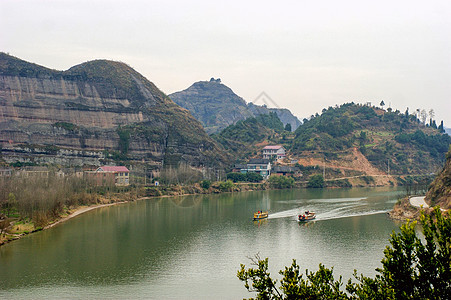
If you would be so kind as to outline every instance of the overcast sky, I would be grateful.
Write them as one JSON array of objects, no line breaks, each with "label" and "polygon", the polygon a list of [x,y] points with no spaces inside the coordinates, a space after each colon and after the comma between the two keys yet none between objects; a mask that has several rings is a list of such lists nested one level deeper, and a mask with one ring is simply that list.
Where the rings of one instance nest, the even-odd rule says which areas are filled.
[{"label": "overcast sky", "polygon": [[90,60],[102,58],[126,62],[168,94],[185,89],[197,81],[218,78],[248,102],[252,102],[264,90],[279,106],[288,108],[301,120],[327,107],[352,101],[379,104],[381,100],[393,108],[404,112],[408,106],[411,112],[418,108],[435,111],[435,119],[444,121],[446,127],[451,127],[451,0],[386,0],[370,1],[360,0],[234,1],[179,1],[49,0],[0,0],[0,50],[25,60],[59,70],[65,70],[74,65]]}]

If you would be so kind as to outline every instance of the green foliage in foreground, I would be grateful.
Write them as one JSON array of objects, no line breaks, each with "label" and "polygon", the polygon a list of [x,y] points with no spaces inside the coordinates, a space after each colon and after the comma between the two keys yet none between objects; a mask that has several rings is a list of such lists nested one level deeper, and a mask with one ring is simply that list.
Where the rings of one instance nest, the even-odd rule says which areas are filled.
[{"label": "green foliage in foreground", "polygon": [[236,276],[243,282],[248,291],[257,293],[257,299],[450,299],[451,293],[451,219],[448,213],[442,214],[437,206],[431,215],[421,215],[422,232],[425,238],[420,239],[415,232],[416,222],[408,222],[401,226],[401,233],[392,233],[390,240],[390,246],[386,247],[382,261],[382,268],[376,269],[379,274],[374,278],[359,275],[354,270],[354,280],[349,279],[344,292],[341,275],[337,281],[333,276],[333,268],[329,269],[320,264],[317,272],[306,271],[305,275],[301,273],[299,265],[293,260],[292,265],[278,272],[282,277],[279,288],[276,287],[277,281],[271,277],[268,268],[268,258],[262,260],[258,255],[251,262],[256,267],[247,269],[242,263]]}]

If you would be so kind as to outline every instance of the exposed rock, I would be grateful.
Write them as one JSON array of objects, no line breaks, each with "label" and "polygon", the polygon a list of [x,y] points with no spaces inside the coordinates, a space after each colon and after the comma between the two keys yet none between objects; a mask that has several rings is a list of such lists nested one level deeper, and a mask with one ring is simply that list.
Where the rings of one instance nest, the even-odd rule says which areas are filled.
[{"label": "exposed rock", "polygon": [[432,183],[428,192],[427,192],[425,200],[430,203],[430,206],[434,206],[439,205],[443,209],[451,209],[451,148],[447,154],[447,158],[443,169],[437,176]]},{"label": "exposed rock", "polygon": [[391,218],[399,220],[414,220],[419,219],[421,209],[412,206],[409,201],[409,197],[405,197],[396,203],[393,209],[393,210],[388,213]]},{"label": "exposed rock", "polygon": [[[2,154],[6,161],[30,159],[35,158],[39,161],[46,158],[61,160],[70,166],[75,158],[87,159],[84,155],[73,155],[74,151],[98,153],[100,152],[117,153],[128,159],[144,161],[154,164],[177,164],[182,161],[195,166],[221,164],[224,160],[224,155],[214,142],[205,132],[200,123],[193,118],[189,112],[174,103],[152,83],[124,63],[102,60],[92,61],[75,66],[64,72],[52,70],[0,53],[0,143]],[[17,145],[33,145],[34,150],[22,156]],[[38,153],[34,145],[55,146],[54,151]],[[97,163],[100,157],[95,156],[93,161]]]},{"label": "exposed rock", "polygon": [[221,83],[220,79],[211,78],[210,81],[203,81],[197,82],[185,90],[168,95],[174,102],[187,109],[192,113],[194,117],[202,123],[208,133],[215,133],[220,131],[228,126],[236,123],[237,121],[242,120],[262,114],[268,114],[275,111],[284,125],[290,123],[293,131],[300,125],[300,121],[287,109],[269,108],[262,106],[251,104],[246,104],[245,100],[237,95],[228,87]]}]

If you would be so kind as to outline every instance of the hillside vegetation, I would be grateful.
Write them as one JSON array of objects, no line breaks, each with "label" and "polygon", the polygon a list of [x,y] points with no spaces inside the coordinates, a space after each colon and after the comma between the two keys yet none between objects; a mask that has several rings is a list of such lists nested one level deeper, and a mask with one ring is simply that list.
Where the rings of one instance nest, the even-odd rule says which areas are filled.
[{"label": "hillside vegetation", "polygon": [[269,113],[260,115],[239,121],[235,124],[229,126],[217,134],[211,136],[219,143],[237,160],[243,159],[260,154],[262,146],[271,143],[278,143],[282,140],[283,136],[287,134],[284,130],[283,124],[278,117],[276,113]]},{"label": "hillside vegetation", "polygon": [[321,115],[313,116],[309,119],[304,119],[304,123],[295,131],[296,135],[290,150],[294,156],[311,157],[322,159],[340,161],[340,158],[357,149],[372,165],[380,170],[389,171],[393,174],[423,174],[437,171],[443,162],[451,140],[450,136],[443,134],[437,129],[432,126],[425,126],[415,115],[394,111],[348,103],[340,106],[324,109]]}]

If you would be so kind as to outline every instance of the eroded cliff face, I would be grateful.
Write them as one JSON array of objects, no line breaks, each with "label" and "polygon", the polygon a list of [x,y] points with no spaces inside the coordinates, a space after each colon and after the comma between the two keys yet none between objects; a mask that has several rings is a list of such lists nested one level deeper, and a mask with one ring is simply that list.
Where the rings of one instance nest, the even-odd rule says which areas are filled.
[{"label": "eroded cliff face", "polygon": [[[9,162],[38,159],[42,162],[47,157],[53,163],[57,157],[59,162],[64,162],[67,157],[67,164],[83,164],[83,157],[85,162],[99,164],[113,154],[120,155],[125,158],[157,164],[185,162],[192,165],[209,165],[217,161],[222,162],[223,158],[220,150],[205,132],[200,124],[186,110],[179,107],[141,75],[123,63],[104,61],[95,61],[82,64],[64,72],[54,71],[32,64],[4,54],[0,54],[0,142],[3,159]],[[28,151],[23,152],[24,146]]]},{"label": "eroded cliff face", "polygon": [[95,86],[90,84],[64,80],[30,78],[15,76],[0,76],[0,122],[19,121],[48,124],[59,122],[67,122],[82,126],[106,128],[113,128],[118,126],[135,122],[141,122],[145,120],[142,112],[130,110],[130,101],[126,99],[119,99],[112,95],[112,97],[104,98],[99,95]]},{"label": "eroded cliff face", "polygon": [[426,195],[426,199],[432,206],[439,205],[443,209],[451,209],[451,148],[447,154],[447,158],[444,167],[434,180],[431,185],[429,190]]}]

